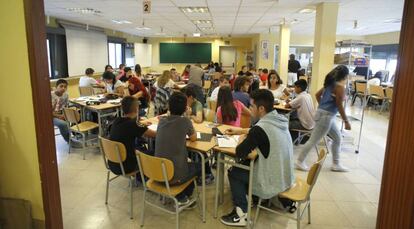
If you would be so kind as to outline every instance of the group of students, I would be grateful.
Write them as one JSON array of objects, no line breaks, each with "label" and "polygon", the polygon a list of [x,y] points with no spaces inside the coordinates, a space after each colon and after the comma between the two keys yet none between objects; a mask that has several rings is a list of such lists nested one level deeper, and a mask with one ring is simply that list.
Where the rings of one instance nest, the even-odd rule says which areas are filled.
[{"label": "group of students", "polygon": [[[347,67],[340,65],[327,74],[323,87],[315,95],[319,105],[315,113],[311,97],[307,92],[307,84],[305,80],[299,80],[294,83],[294,90],[295,98],[287,101],[286,107],[292,108],[296,114],[291,114],[291,121],[284,115],[280,114],[274,109],[275,95],[287,96],[294,92],[286,91],[277,73],[271,70],[267,80],[268,88],[253,88],[254,80],[250,72],[246,71],[236,77],[233,84],[224,76],[220,78],[220,85],[212,93],[213,100],[217,94],[217,111],[216,116],[217,122],[239,127],[241,114],[251,115],[252,121],[252,128],[230,128],[224,132],[228,135],[241,135],[236,150],[236,156],[240,159],[240,163],[248,163],[247,155],[256,149],[258,155],[255,162],[253,174],[253,194],[263,199],[269,199],[290,188],[294,181],[294,167],[301,170],[310,170],[304,161],[311,150],[327,133],[332,140],[333,171],[344,172],[349,170],[340,163],[340,155],[341,135],[335,123],[336,115],[339,112],[347,130],[351,128],[342,104],[345,95],[344,82],[349,72]],[[189,83],[183,91],[173,90],[166,100],[168,104],[164,108],[168,115],[160,116],[159,123],[156,131],[149,129],[149,123],[139,118],[140,103],[137,96],[125,96],[120,103],[125,117],[119,117],[113,122],[109,138],[124,144],[127,150],[127,157],[123,164],[126,173],[137,170],[138,165],[135,153],[136,139],[143,137],[155,138],[155,148],[153,154],[158,157],[167,158],[173,162],[175,174],[169,184],[174,185],[181,184],[195,176],[199,177],[201,173],[200,164],[193,162],[188,162],[188,152],[186,146],[186,135],[190,141],[196,141],[196,134],[192,123],[203,123],[203,104],[198,98],[198,84],[204,71],[198,66],[189,66]],[[245,170],[234,167],[229,170],[228,175],[234,208],[230,213],[221,217],[221,223],[232,226],[243,226],[247,224],[247,190],[249,179],[249,173]],[[294,163],[292,139],[289,129],[302,129],[312,130],[311,136],[302,149],[296,162]],[[162,88],[169,84],[171,88],[175,87],[172,78],[172,70],[164,73],[156,82],[158,88]],[[192,197],[194,186],[191,185],[176,197],[181,205],[187,205]],[[51,93],[62,98],[68,83],[57,82],[56,91]],[[117,78],[106,72],[104,80],[107,85],[115,86]],[[120,174],[120,165],[108,162],[111,169],[115,174]],[[210,181],[215,180],[207,163],[206,170],[206,179]],[[52,99],[54,111],[63,105]],[[126,70],[128,80],[135,76],[129,76]],[[278,95],[273,91],[280,89]]]}]

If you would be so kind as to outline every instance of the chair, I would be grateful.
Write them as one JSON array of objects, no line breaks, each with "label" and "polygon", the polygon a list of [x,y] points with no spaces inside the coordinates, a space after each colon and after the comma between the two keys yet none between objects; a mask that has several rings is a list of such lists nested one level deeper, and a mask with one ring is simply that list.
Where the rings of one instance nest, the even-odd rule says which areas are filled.
[{"label": "chair", "polygon": [[353,96],[352,101],[352,105],[354,104],[357,97],[360,98],[362,106],[364,107],[367,104],[364,104],[364,99],[365,99],[367,95],[366,88],[367,84],[364,82],[355,82],[355,94]]},{"label": "chair", "polygon": [[306,76],[299,76],[299,80],[303,80],[308,81],[308,77]]},{"label": "chair", "polygon": [[216,121],[215,120],[216,113],[213,110],[204,108],[203,111],[204,111],[204,115],[205,121],[212,122]]},{"label": "chair", "polygon": [[204,83],[203,87],[204,93],[204,95],[208,95],[209,91],[211,87],[212,83],[210,80],[205,80]]},{"label": "chair", "polygon": [[94,89],[91,87],[79,87],[79,90],[80,96],[90,96],[94,95]]},{"label": "chair", "polygon": [[[295,145],[299,145],[301,141],[302,143],[303,138],[307,136],[310,137],[312,130],[298,129],[290,129],[290,131],[296,132],[298,133],[298,137],[295,139],[294,139],[292,144]],[[324,144],[326,148],[327,152],[329,152],[329,150],[326,138],[328,137],[326,136],[323,137]],[[317,145],[315,145],[315,148],[318,155],[319,157],[319,150]]]},{"label": "chair", "polygon": [[217,101],[209,100],[208,101],[208,105],[209,109],[215,112],[216,112],[217,106]]},{"label": "chair", "polygon": [[385,99],[383,103],[381,109],[381,113],[385,107],[386,104],[390,105],[391,103],[392,105],[393,92],[393,88],[385,88]]},{"label": "chair", "polygon": [[[82,144],[83,158],[85,160],[86,143],[99,139],[95,136],[89,133],[89,132],[99,127],[100,126],[96,123],[88,121],[80,122],[80,115],[78,111],[76,109],[72,108],[64,108],[63,111],[65,119],[68,125],[69,133],[70,138],[72,138],[72,133],[80,134],[82,137],[82,139],[78,139],[76,140],[81,140]],[[71,144],[71,140],[73,139],[69,139],[69,152],[70,154]]]},{"label": "chair", "polygon": [[[195,177],[184,183],[180,185],[170,186],[169,181],[173,178],[174,174],[174,170],[173,161],[166,159],[152,156],[139,152],[138,155],[138,161],[140,172],[142,179],[144,179],[144,175],[150,179],[144,184],[143,201],[143,205],[141,219],[141,228],[144,224],[145,210],[145,204],[148,204],[159,209],[169,213],[176,215],[176,228],[179,229],[179,213],[187,207],[192,204],[196,201],[199,200],[197,186]],[[151,202],[146,199],[146,193],[149,191],[174,200],[175,206],[175,211],[171,211],[167,209],[161,207]],[[178,201],[175,197],[191,184],[192,182],[195,186],[195,190],[197,195],[197,199],[191,200],[189,204],[183,206],[179,206]]]},{"label": "chair", "polygon": [[250,128],[251,124],[251,116],[249,115],[243,114],[241,115],[240,126],[242,128]]},{"label": "chair", "polygon": [[368,101],[371,101],[371,99],[375,99],[378,103],[377,103],[378,105],[380,101],[384,102],[385,98],[384,88],[381,86],[374,85],[370,85],[369,90],[369,97]]},{"label": "chair", "polygon": [[[300,229],[300,225],[302,217],[307,208],[308,211],[308,223],[311,224],[311,211],[310,213],[311,201],[310,196],[326,158],[326,152],[322,149],[318,157],[318,161],[314,163],[308,173],[306,181],[300,178],[296,178],[296,180],[292,187],[278,195],[280,197],[288,199],[292,201],[297,202],[297,211],[296,209],[297,214],[296,218],[294,218],[297,222],[297,229]],[[262,200],[260,197],[258,204],[254,221],[256,225],[259,214],[260,208],[277,214],[281,214],[281,213],[266,207],[262,206]],[[301,205],[305,203],[305,207],[301,211]],[[293,218],[288,216],[286,217]]]},{"label": "chair", "polygon": [[[126,160],[127,154],[125,146],[119,142],[109,140],[102,137],[99,137],[100,148],[101,150],[105,166],[107,168],[107,172],[106,193],[105,204],[108,204],[108,199],[109,183],[119,177],[124,177],[129,179],[130,203],[130,218],[133,219],[133,200],[132,189],[135,177],[139,170],[138,169],[127,174],[126,174],[122,163]],[[108,160],[115,163],[119,164],[123,175],[117,175],[111,179],[110,177],[111,171],[108,165]]]}]

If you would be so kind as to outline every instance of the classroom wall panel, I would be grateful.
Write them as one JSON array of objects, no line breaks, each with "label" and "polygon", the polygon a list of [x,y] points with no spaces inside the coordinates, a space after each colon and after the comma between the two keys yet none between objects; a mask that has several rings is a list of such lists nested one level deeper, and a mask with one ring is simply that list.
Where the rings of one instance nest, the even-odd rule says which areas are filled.
[{"label": "classroom wall panel", "polygon": [[135,61],[136,64],[140,64],[142,68],[143,67],[151,67],[152,65],[152,45],[150,44],[139,43],[135,43],[134,45]]}]

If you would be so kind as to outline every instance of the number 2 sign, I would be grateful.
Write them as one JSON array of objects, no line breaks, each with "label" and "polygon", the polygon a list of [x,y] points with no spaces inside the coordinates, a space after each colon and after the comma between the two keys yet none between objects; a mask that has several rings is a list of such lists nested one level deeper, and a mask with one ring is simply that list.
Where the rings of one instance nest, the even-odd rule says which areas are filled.
[{"label": "number 2 sign", "polygon": [[151,11],[151,1],[149,0],[143,0],[143,13],[145,14],[149,14]]}]

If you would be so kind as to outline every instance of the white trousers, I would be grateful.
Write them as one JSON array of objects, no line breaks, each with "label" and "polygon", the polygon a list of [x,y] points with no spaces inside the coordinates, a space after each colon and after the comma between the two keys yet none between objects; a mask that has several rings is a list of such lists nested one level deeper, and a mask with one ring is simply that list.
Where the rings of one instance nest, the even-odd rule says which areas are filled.
[{"label": "white trousers", "polygon": [[287,85],[291,86],[295,85],[294,84],[297,80],[297,73],[293,73],[289,72],[288,75],[288,80]]}]

